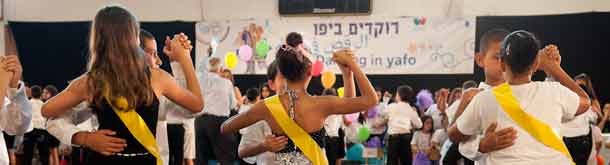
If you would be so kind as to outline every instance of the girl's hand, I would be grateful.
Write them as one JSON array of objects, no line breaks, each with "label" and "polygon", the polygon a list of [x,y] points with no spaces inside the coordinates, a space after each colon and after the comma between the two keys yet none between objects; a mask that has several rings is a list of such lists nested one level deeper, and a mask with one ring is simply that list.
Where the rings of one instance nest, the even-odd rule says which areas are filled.
[{"label": "girl's hand", "polygon": [[354,59],[354,53],[349,49],[343,49],[333,53],[333,58],[332,56],[333,61],[337,63],[340,67],[352,68],[357,66]]}]

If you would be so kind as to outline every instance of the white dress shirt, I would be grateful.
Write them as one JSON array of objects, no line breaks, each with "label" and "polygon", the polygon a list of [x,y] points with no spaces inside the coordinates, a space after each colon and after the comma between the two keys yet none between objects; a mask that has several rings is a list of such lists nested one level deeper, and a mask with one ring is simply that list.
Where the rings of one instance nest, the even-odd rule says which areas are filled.
[{"label": "white dress shirt", "polygon": [[234,88],[231,82],[228,80],[215,73],[209,72],[208,71],[206,80],[201,80],[201,88],[203,91],[205,102],[204,110],[196,115],[204,114],[223,117],[229,117],[231,109],[237,106],[237,100],[235,100],[234,93]]},{"label": "white dress shirt", "polygon": [[[457,129],[466,135],[477,135],[482,133],[491,123],[496,122],[499,129],[510,127],[515,128],[520,136],[518,136],[513,146],[499,150],[490,152],[485,159],[486,164],[560,164],[572,164],[570,160],[563,154],[537,141],[511,119],[502,109],[497,102],[496,98],[490,90],[486,90],[475,96],[462,115],[456,122]],[[560,137],[560,128],[562,121],[573,119],[579,104],[579,99],[578,95],[567,88],[556,82],[533,82],[528,84],[518,85],[511,85],[513,93],[519,103],[525,112],[540,120],[550,126],[558,138]]]},{"label": "white dress shirt", "polygon": [[438,104],[432,104],[428,109],[424,114],[424,115],[429,116],[433,119],[433,129],[441,129],[443,128],[442,124],[442,120],[443,118],[441,112],[438,107]]},{"label": "white dress shirt", "polygon": [[397,102],[399,103],[394,103],[389,105],[384,111],[383,115],[386,120],[387,118],[388,124],[388,134],[391,135],[398,134],[411,133],[415,131],[412,129],[418,129],[422,126],[422,122],[417,113],[412,107],[412,106],[407,103],[401,102]]},{"label": "white dress shirt", "polygon": [[[168,114],[164,115],[168,124],[182,124],[185,131],[184,134],[184,144],[183,148],[184,152],[184,159],[195,159],[196,157],[195,136],[194,119],[191,112],[165,98],[164,100],[163,106],[159,108]],[[181,87],[186,87],[186,79],[183,71],[181,65],[177,62],[170,62],[173,76]]]},{"label": "white dress shirt", "polygon": [[564,137],[576,137],[581,136],[588,135],[590,131],[590,127],[591,123],[594,123],[597,119],[597,115],[593,110],[589,109],[588,111],[582,114],[575,117],[574,119],[562,124],[561,129],[561,135]]},{"label": "white dress shirt", "polygon": [[[485,159],[487,155],[487,154],[479,152],[479,146],[480,142],[484,135],[480,134],[478,135],[472,136],[469,140],[462,142],[460,142],[459,148],[459,152],[465,157],[475,162],[475,164],[480,165],[485,165]],[[493,87],[484,82],[480,82],[478,88],[484,90],[489,90]],[[448,139],[448,147],[452,144]],[[454,108],[457,110],[459,103]],[[452,116],[454,116],[456,112],[454,112]],[[456,121],[451,121],[451,123],[452,123]],[[453,117],[450,119],[453,120]]]},{"label": "white dress shirt", "polygon": [[[256,145],[264,142],[266,136],[272,135],[272,131],[269,125],[264,121],[260,121],[256,123],[240,130],[240,132],[242,135],[241,140],[238,147],[238,150],[242,150],[244,146],[252,145]],[[257,163],[255,164],[274,165],[281,163],[276,161],[274,153],[270,152],[265,152],[251,157],[241,158],[246,162],[252,164]],[[247,111],[251,105],[245,105],[241,106],[247,108],[240,108],[240,113]]]},{"label": "white dress shirt", "polygon": [[[25,94],[24,84],[21,81],[19,84],[19,89],[11,88],[8,89],[4,104],[2,108],[0,108],[0,130],[10,135],[22,135],[30,130],[31,130],[32,110],[32,106]],[[6,144],[4,140],[4,136],[0,136],[0,164],[6,165],[9,164],[9,159]]]},{"label": "white dress shirt", "polygon": [[324,123],[324,129],[325,129],[328,136],[331,137],[339,137],[339,129],[340,129],[343,122],[343,115],[332,115],[328,116]]},{"label": "white dress shirt", "polygon": [[41,112],[41,108],[44,103],[42,100],[33,98],[30,101],[30,102],[32,106],[32,127],[38,129],[45,129],[46,127],[45,122],[46,124],[46,119],[42,116]]}]

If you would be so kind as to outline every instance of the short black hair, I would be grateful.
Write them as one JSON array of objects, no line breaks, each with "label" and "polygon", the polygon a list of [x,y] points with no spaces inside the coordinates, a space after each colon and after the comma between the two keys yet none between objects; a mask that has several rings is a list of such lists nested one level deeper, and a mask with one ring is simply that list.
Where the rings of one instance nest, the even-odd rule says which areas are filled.
[{"label": "short black hair", "polygon": [[39,99],[41,98],[42,94],[42,90],[41,86],[35,85],[30,88],[31,92],[31,94],[32,98]]},{"label": "short black hair", "polygon": [[273,60],[269,65],[267,69],[267,76],[266,74],[267,80],[274,81],[276,76],[277,76],[278,70],[278,65],[276,60]]},{"label": "short black hair", "polygon": [[414,93],[412,88],[410,86],[406,85],[402,85],[397,88],[397,93],[400,97],[401,101],[406,102],[410,101],[414,97]]},{"label": "short black hair", "polygon": [[498,43],[502,42],[505,37],[510,33],[508,30],[502,29],[491,29],[483,34],[480,39],[479,44],[479,48],[480,52],[484,54],[488,51],[489,47],[492,43]]},{"label": "short black hair", "polygon": [[248,101],[253,101],[257,99],[255,98],[258,98],[260,94],[257,88],[249,88],[246,92],[246,99],[247,97]]},{"label": "short black hair", "polygon": [[465,81],[462,85],[462,89],[465,90],[469,89],[470,88],[476,88],[478,86],[476,81],[472,80],[467,80],[469,81]]},{"label": "short black hair", "polygon": [[140,29],[140,35],[139,33],[140,43],[140,47],[143,48],[144,48],[144,44],[145,40],[153,40],[155,39],[152,33],[149,32],[143,29]]},{"label": "short black hair", "polygon": [[303,39],[302,35],[296,32],[292,32],[288,34],[286,38],[286,44],[293,47],[299,46],[298,45],[303,43]]},{"label": "short black hair", "polygon": [[53,97],[58,94],[58,89],[53,85],[49,85],[45,86],[44,90],[47,90],[51,95],[51,97]]},{"label": "short black hair", "polygon": [[502,62],[510,66],[510,70],[515,74],[521,74],[526,72],[529,70],[536,59],[538,52],[540,48],[540,43],[534,34],[524,30],[521,30],[510,33],[502,42],[502,46],[499,54],[502,59]]},{"label": "short black hair", "polygon": [[324,89],[322,93],[322,95],[327,96],[338,96],[337,91],[333,88],[327,88],[329,89]]}]

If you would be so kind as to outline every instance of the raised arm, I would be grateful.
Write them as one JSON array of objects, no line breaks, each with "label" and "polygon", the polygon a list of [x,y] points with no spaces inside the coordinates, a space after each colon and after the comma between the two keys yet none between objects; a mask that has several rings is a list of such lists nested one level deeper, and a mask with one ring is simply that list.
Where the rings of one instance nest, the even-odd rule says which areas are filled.
[{"label": "raised arm", "polygon": [[341,69],[342,74],[344,89],[344,97],[347,98],[351,98],[356,96],[356,91],[355,87],[354,76],[352,72],[348,67],[341,65],[339,65],[340,71]]},{"label": "raised arm", "polygon": [[263,102],[258,102],[248,110],[247,111],[234,116],[229,119],[222,124],[221,127],[220,131],[224,134],[229,133],[235,133],[239,131],[240,129],[244,128],[264,119],[265,114],[266,115],[265,111],[267,111],[267,109]]},{"label": "raised arm", "polygon": [[49,100],[42,106],[41,111],[42,115],[46,118],[53,118],[58,117],[63,114],[87,99],[88,91],[87,76],[85,75],[77,78],[70,83],[69,86],[57,95]]},{"label": "raised arm", "polygon": [[[373,87],[364,73],[358,65],[354,60],[354,56],[352,50],[341,50],[333,54],[333,60],[340,65],[342,65],[348,68],[352,71],[356,81],[359,89],[361,93],[361,96],[349,98],[348,97],[342,98],[336,97],[324,96],[320,99],[321,103],[327,107],[334,107],[327,111],[325,111],[326,115],[339,114],[347,114],[351,113],[364,111],[369,109],[376,105],[377,105],[378,99],[375,92]],[[346,93],[348,90],[346,87]]]},{"label": "raised arm", "polygon": [[577,110],[575,114],[578,115],[583,113],[587,111],[591,105],[591,101],[589,97],[585,91],[562,69],[560,65],[561,61],[561,57],[558,48],[554,45],[547,45],[542,51],[541,55],[539,56],[540,60],[540,65],[544,71],[556,80],[569,89],[574,92],[579,96],[580,100]]},{"label": "raised arm", "polygon": [[162,94],[175,103],[194,113],[201,112],[204,106],[204,100],[200,89],[199,82],[196,76],[192,61],[190,57],[190,43],[184,34],[176,35],[170,42],[169,37],[167,37],[165,42],[164,53],[169,56],[171,60],[176,61],[180,64],[186,80],[187,89],[182,88],[168,73],[154,68],[153,75],[153,80],[154,82],[156,77],[160,83],[160,87],[162,90]]},{"label": "raised arm", "polygon": [[[25,93],[25,88],[24,84],[20,81],[22,76],[22,68],[19,59],[16,55],[9,55],[4,57],[3,64],[4,62],[4,70],[8,71],[12,75],[10,80],[9,87],[5,92],[9,101],[8,105],[4,104],[0,104],[4,107],[0,116],[2,119],[2,126],[5,132],[12,135],[20,135],[26,133],[30,129],[32,114],[32,106]],[[0,99],[5,100],[4,97],[0,98]]]}]

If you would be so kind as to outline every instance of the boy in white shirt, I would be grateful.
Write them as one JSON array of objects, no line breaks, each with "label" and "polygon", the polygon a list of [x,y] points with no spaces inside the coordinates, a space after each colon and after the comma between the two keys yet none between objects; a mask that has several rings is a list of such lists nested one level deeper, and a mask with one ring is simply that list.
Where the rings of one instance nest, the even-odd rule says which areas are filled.
[{"label": "boy in white shirt", "polygon": [[388,158],[386,164],[390,165],[403,164],[411,164],[412,160],[412,153],[410,144],[412,139],[412,136],[416,129],[422,128],[422,123],[415,109],[407,101],[414,97],[414,93],[412,87],[405,85],[397,87],[396,97],[397,103],[395,103],[388,105],[383,114],[384,119],[388,126],[388,132],[389,136],[388,143]]},{"label": "boy in white shirt", "polygon": [[[514,127],[520,135],[513,146],[492,152],[485,158],[486,164],[573,164],[559,136],[559,131],[562,121],[568,120],[586,111],[589,106],[589,99],[587,95],[563,70],[560,66],[560,58],[558,49],[552,45],[539,52],[539,42],[531,33],[524,31],[516,31],[507,36],[503,41],[500,54],[502,65],[502,69],[505,73],[508,84],[504,84],[491,90],[486,90],[475,96],[464,112],[462,116],[456,120],[456,125],[449,130],[449,135],[452,141],[465,141],[472,135],[480,134],[486,127],[496,125],[500,128]],[[537,69],[542,69],[560,82],[561,84],[553,82],[531,82],[531,76]],[[512,111],[504,105],[514,105],[518,110]],[[526,132],[527,125],[535,125]],[[521,120],[526,120],[527,124],[516,122]],[[498,90],[500,89],[508,89],[506,93]],[[503,98],[496,101],[496,97]],[[516,100],[509,100],[513,96]]]}]

